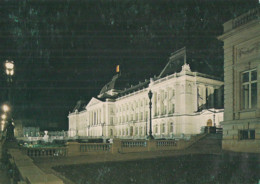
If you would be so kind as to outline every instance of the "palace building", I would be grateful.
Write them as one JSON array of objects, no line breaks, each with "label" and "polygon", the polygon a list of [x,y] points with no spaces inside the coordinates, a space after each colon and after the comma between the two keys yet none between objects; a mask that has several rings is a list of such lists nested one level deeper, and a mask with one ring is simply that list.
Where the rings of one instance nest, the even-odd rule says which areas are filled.
[{"label": "palace building", "polygon": [[186,61],[186,49],[184,48],[172,54],[168,62],[159,75],[136,85],[126,86],[123,74],[118,73],[103,87],[98,95],[94,97],[85,105],[79,101],[73,112],[68,114],[69,126],[69,137],[93,137],[114,138],[112,137],[122,138],[141,139],[146,138],[149,131],[149,120],[150,114],[148,92],[151,90],[153,94],[152,99],[152,135],[156,138],[179,138],[188,137],[193,134],[200,134],[205,126],[218,126],[223,119],[222,96],[223,82],[212,76],[192,71]]},{"label": "palace building", "polygon": [[257,7],[240,16],[225,23],[224,24],[224,33],[218,38],[224,42],[224,78],[225,84],[224,107],[225,107],[223,127],[223,137],[222,148],[228,150],[243,152],[256,152],[260,153],[260,74],[260,18],[259,20],[260,12],[260,7]]}]

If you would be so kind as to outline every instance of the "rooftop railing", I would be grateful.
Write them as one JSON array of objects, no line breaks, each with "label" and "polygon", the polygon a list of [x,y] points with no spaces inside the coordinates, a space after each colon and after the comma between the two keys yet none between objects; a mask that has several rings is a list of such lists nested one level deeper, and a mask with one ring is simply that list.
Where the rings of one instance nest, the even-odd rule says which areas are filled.
[{"label": "rooftop railing", "polygon": [[238,27],[251,21],[260,17],[260,7],[250,10],[246,13],[238,17],[233,20],[233,24],[232,27],[233,29]]}]

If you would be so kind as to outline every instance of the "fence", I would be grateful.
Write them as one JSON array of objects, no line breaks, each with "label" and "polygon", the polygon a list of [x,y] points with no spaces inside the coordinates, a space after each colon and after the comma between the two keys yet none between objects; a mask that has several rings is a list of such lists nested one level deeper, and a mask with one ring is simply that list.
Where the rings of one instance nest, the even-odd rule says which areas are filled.
[{"label": "fence", "polygon": [[23,147],[22,152],[31,157],[45,157],[62,156],[67,156],[67,148],[65,147],[53,147],[49,148],[24,148]]},{"label": "fence", "polygon": [[79,148],[80,150],[78,151],[83,152],[95,152],[102,151],[100,152],[105,151],[110,151],[111,147],[111,144],[97,143],[80,143]]},{"label": "fence", "polygon": [[148,151],[147,149],[148,145],[146,140],[113,140],[117,142],[118,142],[118,146],[117,150],[120,152],[141,152]]}]

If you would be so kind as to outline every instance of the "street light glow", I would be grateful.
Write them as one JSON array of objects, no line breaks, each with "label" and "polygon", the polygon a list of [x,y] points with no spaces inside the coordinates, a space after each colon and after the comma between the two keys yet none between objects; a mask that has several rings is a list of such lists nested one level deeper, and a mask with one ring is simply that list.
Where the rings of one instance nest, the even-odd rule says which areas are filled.
[{"label": "street light glow", "polygon": [[14,69],[14,65],[13,61],[11,61],[7,60],[5,64],[6,69],[9,70],[13,70]]},{"label": "street light glow", "polygon": [[8,112],[10,109],[8,105],[4,104],[2,107],[2,108],[4,112]]},{"label": "street light glow", "polygon": [[14,70],[11,70],[10,73],[11,76],[14,75]]},{"label": "street light glow", "polygon": [[6,70],[6,74],[11,76],[14,75],[14,62],[12,61],[6,60],[5,65]]},{"label": "street light glow", "polygon": [[6,115],[4,114],[0,117],[4,120],[6,119]]},{"label": "street light glow", "polygon": [[2,119],[1,124],[4,125],[5,123],[4,119],[3,121]]}]

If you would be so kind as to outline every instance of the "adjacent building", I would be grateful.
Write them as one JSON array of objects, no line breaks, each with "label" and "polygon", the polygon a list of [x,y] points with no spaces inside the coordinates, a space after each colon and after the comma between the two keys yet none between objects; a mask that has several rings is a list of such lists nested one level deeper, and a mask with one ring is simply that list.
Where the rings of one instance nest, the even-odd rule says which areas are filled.
[{"label": "adjacent building", "polygon": [[223,140],[222,145],[223,149],[242,152],[260,152],[260,18],[260,9],[259,7],[225,23],[224,24],[224,33],[218,38],[224,42],[224,101],[224,122],[222,123],[223,129]]},{"label": "adjacent building", "polygon": [[222,95],[222,81],[212,76],[196,72],[192,72],[189,65],[186,61],[186,49],[184,48],[172,54],[168,62],[159,75],[144,81],[136,85],[129,85],[127,86],[122,73],[118,73],[101,89],[100,94],[93,98],[85,105],[79,101],[73,112],[68,114],[69,124],[69,137],[101,137],[110,138],[114,137],[139,139],[146,138],[149,130],[149,102],[148,93],[150,89],[153,93],[152,100],[152,134],[157,138],[168,138],[185,137],[202,132],[204,126],[219,126],[219,122],[223,120]]}]

